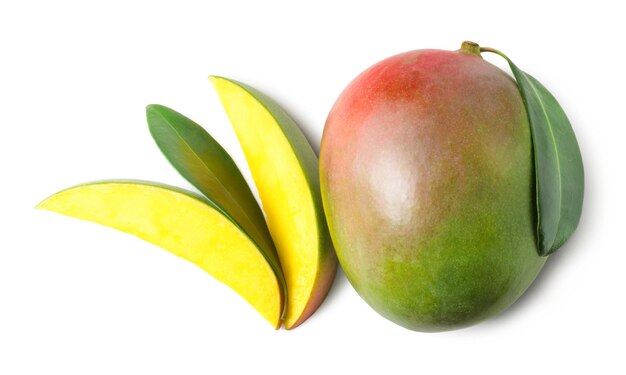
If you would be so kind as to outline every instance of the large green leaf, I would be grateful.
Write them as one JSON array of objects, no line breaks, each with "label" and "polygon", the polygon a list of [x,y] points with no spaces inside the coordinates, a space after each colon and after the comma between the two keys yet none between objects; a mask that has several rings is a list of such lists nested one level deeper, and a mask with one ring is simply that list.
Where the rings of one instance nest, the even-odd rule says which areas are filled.
[{"label": "large green leaf", "polygon": [[537,80],[517,67],[509,58],[499,51],[489,48],[481,48],[481,51],[496,53],[506,59],[516,80],[528,114],[533,144],[536,180],[537,212],[537,238],[539,255],[546,256],[558,250],[569,238],[577,227],[581,215],[584,191],[584,171],[581,155],[574,131],[564,111],[552,94]]},{"label": "large green leaf", "polygon": [[226,211],[266,253],[269,261],[282,278],[279,260],[262,212],[247,183],[231,157],[215,139],[203,128],[193,121],[179,113],[165,106],[153,104],[147,106],[146,111],[149,128],[154,139],[164,155],[181,175],[192,184],[208,198]]}]

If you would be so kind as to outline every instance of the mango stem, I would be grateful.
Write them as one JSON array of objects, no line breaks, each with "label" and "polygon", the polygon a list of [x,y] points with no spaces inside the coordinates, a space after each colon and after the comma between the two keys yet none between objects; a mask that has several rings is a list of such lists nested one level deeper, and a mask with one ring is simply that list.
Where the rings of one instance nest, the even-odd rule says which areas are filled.
[{"label": "mango stem", "polygon": [[477,56],[480,56],[481,49],[479,45],[477,43],[469,41],[464,41],[459,51],[465,53]]}]

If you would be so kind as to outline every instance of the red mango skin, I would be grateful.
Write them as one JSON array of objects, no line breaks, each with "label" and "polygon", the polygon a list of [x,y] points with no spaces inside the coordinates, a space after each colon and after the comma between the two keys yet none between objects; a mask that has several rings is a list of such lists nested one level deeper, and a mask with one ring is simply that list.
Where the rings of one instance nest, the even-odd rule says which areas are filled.
[{"label": "red mango skin", "polygon": [[528,288],[547,259],[538,255],[535,243],[535,197],[531,137],[525,109],[516,84],[506,73],[482,59],[477,51],[416,50],[391,57],[369,68],[348,85],[331,110],[324,129],[320,152],[320,181],[323,202],[332,239],[341,265],[349,281],[368,304],[386,318],[409,329],[428,332],[451,330],[475,324],[506,309]]}]

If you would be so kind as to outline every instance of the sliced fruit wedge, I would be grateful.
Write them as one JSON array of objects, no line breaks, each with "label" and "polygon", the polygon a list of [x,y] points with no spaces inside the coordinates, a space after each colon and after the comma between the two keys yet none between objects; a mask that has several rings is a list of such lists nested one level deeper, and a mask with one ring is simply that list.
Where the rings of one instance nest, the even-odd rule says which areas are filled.
[{"label": "sliced fruit wedge", "polygon": [[287,308],[284,325],[286,329],[294,328],[307,319],[321,304],[332,284],[337,266],[337,260],[331,244],[323,211],[319,186],[318,159],[310,145],[296,124],[276,103],[250,86],[223,77],[211,76],[210,79],[216,90],[240,142],[259,193],[271,235],[276,246],[287,285]]},{"label": "sliced fruit wedge", "polygon": [[237,223],[217,205],[196,194],[172,187],[155,183],[132,181],[105,181],[81,185],[56,193],[39,204],[37,208],[56,212],[68,216],[101,224],[137,236],[195,264],[234,290],[246,300],[276,329],[280,328],[283,299],[281,284],[264,253]]}]

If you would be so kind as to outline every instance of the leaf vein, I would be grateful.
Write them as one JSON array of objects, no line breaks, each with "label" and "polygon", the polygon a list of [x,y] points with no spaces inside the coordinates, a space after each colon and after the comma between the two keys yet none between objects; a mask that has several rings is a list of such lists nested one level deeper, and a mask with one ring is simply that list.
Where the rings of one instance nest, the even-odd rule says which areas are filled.
[{"label": "leaf vein", "polygon": [[[551,119],[548,114],[544,104],[538,91],[534,83],[530,80],[526,74],[522,72],[537,99],[541,109],[546,119],[552,142],[555,153],[558,182],[559,200],[559,206],[557,219],[557,223],[560,223],[561,219],[562,210],[563,204],[563,189],[561,169],[561,165],[559,152],[559,148],[554,134],[553,127]],[[553,241],[551,248],[554,243]],[[553,240],[556,241],[556,238]]]}]

